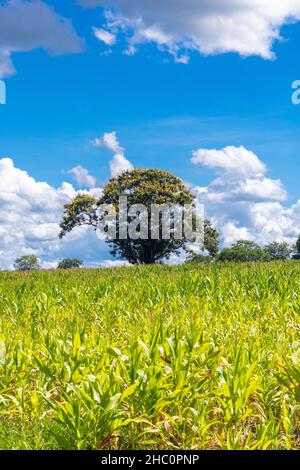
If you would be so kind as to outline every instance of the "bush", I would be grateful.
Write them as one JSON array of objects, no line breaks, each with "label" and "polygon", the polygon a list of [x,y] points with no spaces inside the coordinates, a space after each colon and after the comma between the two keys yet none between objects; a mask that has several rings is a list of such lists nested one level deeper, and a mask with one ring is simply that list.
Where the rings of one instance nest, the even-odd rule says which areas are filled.
[{"label": "bush", "polygon": [[187,257],[186,263],[210,263],[214,260],[213,259],[212,257],[208,255],[204,255],[192,253],[188,258]]},{"label": "bush", "polygon": [[15,269],[21,271],[31,270],[35,270],[40,268],[40,263],[38,258],[34,255],[25,255],[27,256],[22,256],[16,259],[14,266]]},{"label": "bush", "polygon": [[291,254],[291,249],[288,243],[283,242],[283,243],[272,242],[264,248],[264,250],[269,256],[271,261],[281,260],[285,260],[289,258]]},{"label": "bush", "polygon": [[57,269],[76,269],[80,268],[83,264],[83,263],[81,260],[77,259],[64,259],[58,264]]},{"label": "bush", "polygon": [[222,262],[230,261],[231,262],[251,262],[266,261],[270,261],[270,256],[258,245],[254,242],[249,241],[245,240],[242,240],[235,243],[232,247],[224,249],[220,254],[218,260]]}]

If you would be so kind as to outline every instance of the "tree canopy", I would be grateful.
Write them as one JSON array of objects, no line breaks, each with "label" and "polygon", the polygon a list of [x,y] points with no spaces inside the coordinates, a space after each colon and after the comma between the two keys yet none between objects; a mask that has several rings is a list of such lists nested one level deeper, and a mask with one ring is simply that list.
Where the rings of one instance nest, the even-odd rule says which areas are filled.
[{"label": "tree canopy", "polygon": [[76,269],[80,268],[83,264],[83,263],[81,260],[77,259],[72,259],[68,258],[63,260],[58,264],[57,269],[63,269],[61,270],[72,269]]},{"label": "tree canopy", "polygon": [[293,259],[298,260],[300,260],[300,236],[299,236],[296,243],[295,248],[295,252],[293,256]]},{"label": "tree canopy", "polygon": [[241,240],[236,242],[233,246],[229,248],[225,248],[220,254],[218,259],[222,262],[230,261],[233,262],[239,262],[262,261],[266,261],[270,259],[268,254],[257,244],[254,242],[246,240]]},{"label": "tree canopy", "polygon": [[38,258],[34,255],[26,255],[18,258],[16,260],[14,264],[15,269],[22,271],[31,270],[36,270],[40,268],[40,263]]},{"label": "tree canopy", "polygon": [[285,260],[289,258],[291,254],[291,249],[288,243],[284,242],[280,243],[277,242],[273,242],[265,246],[264,250],[268,255],[270,259],[275,261],[278,260]]},{"label": "tree canopy", "polygon": [[[78,195],[71,203],[66,205],[62,223],[60,237],[64,236],[77,226],[88,225],[98,230],[101,220],[99,213],[99,208],[104,205],[109,205],[115,207],[116,217],[116,232],[114,238],[105,238],[111,249],[111,254],[116,257],[125,258],[132,264],[151,264],[167,259],[173,254],[178,254],[181,249],[185,249],[189,241],[184,234],[181,239],[175,238],[175,212],[171,213],[175,207],[182,207],[194,204],[195,198],[191,191],[185,187],[181,179],[166,171],[153,169],[138,169],[125,172],[118,176],[109,180],[103,191],[102,196],[97,200],[88,195]],[[126,196],[128,207],[141,204],[148,209],[148,226],[146,236],[135,239],[131,237],[121,238],[120,233],[123,228],[119,211],[119,198]],[[153,238],[151,228],[151,210],[152,206],[161,207],[169,207],[171,215],[170,237],[167,239],[162,236],[162,218],[158,219],[156,228],[159,235],[156,239]],[[207,248],[210,253],[215,253],[218,248],[217,242],[211,239],[217,234],[207,220],[206,225],[207,241]],[[134,213],[128,213],[126,224],[129,225],[133,222],[137,223],[140,214]],[[193,213],[194,221],[197,216]]]}]

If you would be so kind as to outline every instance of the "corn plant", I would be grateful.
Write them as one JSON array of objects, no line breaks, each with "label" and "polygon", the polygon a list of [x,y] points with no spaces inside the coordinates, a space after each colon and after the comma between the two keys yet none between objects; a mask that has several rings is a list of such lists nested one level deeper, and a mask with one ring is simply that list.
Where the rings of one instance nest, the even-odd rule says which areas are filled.
[{"label": "corn plant", "polygon": [[300,366],[299,358],[300,265],[294,261],[272,264],[155,266],[61,272],[0,273],[0,449],[239,449],[296,449],[300,448],[299,435]]}]

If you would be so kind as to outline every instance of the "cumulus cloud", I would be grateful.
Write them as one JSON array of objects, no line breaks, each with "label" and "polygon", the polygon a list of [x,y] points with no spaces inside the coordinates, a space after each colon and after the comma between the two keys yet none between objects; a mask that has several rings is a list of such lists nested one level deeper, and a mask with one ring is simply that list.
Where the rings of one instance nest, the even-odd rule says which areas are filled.
[{"label": "cumulus cloud", "polygon": [[[224,244],[228,245],[239,239],[255,240],[262,245],[272,241],[286,241],[293,244],[300,232],[300,200],[289,207],[284,204],[287,194],[281,182],[267,177],[267,166],[252,152],[242,147],[230,147],[219,150],[198,149],[193,155],[193,164],[206,166],[217,173],[208,186],[192,188],[200,202],[204,204],[207,217],[211,219],[220,231]],[[11,269],[14,261],[20,255],[34,254],[41,258],[44,268],[56,267],[58,261],[66,257],[82,258],[87,266],[118,266],[120,262],[104,261],[109,257],[106,243],[99,239],[94,231],[87,227],[79,227],[61,241],[58,237],[60,223],[64,204],[70,202],[78,193],[70,183],[64,183],[57,189],[45,182],[37,181],[26,172],[16,167],[10,158],[2,158],[0,162],[0,269]],[[114,151],[121,149],[115,132],[98,139]],[[102,193],[102,189],[96,188],[80,192],[99,197]],[[176,263],[184,259],[175,257],[169,262]],[[115,154],[113,161],[123,155]]]},{"label": "cumulus cloud", "polygon": [[220,231],[225,244],[228,245],[239,239],[245,239],[254,240],[262,244],[274,241],[286,241],[293,243],[300,233],[300,201],[292,207],[285,207],[284,203],[288,197],[281,181],[269,178],[267,174],[268,170],[265,164],[252,152],[243,147],[230,146],[220,150],[200,149],[194,152],[191,160],[194,165],[203,165],[216,172],[216,176],[207,187],[196,187],[194,190],[199,201],[204,204],[207,216],[212,219]]},{"label": "cumulus cloud", "polygon": [[[79,185],[91,189],[78,191],[69,183],[64,182],[59,188],[55,188],[45,182],[36,181],[27,172],[16,167],[11,158],[1,158],[0,166],[0,269],[11,269],[16,257],[29,254],[34,254],[42,258],[44,268],[49,268],[57,264],[59,260],[66,257],[79,258],[83,259],[88,266],[99,266],[105,263],[113,265],[109,259],[109,251],[104,241],[99,239],[94,231],[87,227],[78,227],[61,241],[58,237],[60,231],[59,224],[62,217],[64,205],[72,200],[79,193],[85,193],[97,198],[101,196],[103,190],[96,187],[96,180],[83,166],[79,165],[69,170]],[[110,163],[111,175],[116,176],[125,171],[133,168],[132,164],[125,158],[123,149],[118,140],[116,132],[106,133],[100,139],[96,139],[91,143],[98,147],[104,147],[115,153]]]},{"label": "cumulus cloud", "polygon": [[19,0],[4,0],[0,5],[0,77],[8,76],[15,73],[15,69],[11,59],[12,54],[20,52],[27,52],[39,48],[45,49],[49,54],[58,55],[68,53],[79,53],[82,49],[82,42],[73,29],[71,21],[60,16],[48,5],[40,0],[25,1]]},{"label": "cumulus cloud", "polygon": [[261,175],[266,172],[266,166],[254,153],[246,149],[242,146],[240,147],[228,146],[221,150],[200,149],[194,152],[193,151],[192,163],[196,165],[201,164],[211,168],[222,169],[231,177]]},{"label": "cumulus cloud", "polygon": [[104,133],[102,138],[97,138],[92,141],[92,144],[97,147],[105,147],[112,151],[113,152],[122,154],[123,152],[124,154],[124,150],[121,146],[118,140],[116,131],[112,131],[114,132],[110,132]]},{"label": "cumulus cloud", "polygon": [[132,164],[121,154],[116,154],[113,158],[110,163],[110,166],[111,176],[114,177],[118,176],[124,172],[132,170],[133,168]]},{"label": "cumulus cloud", "polygon": [[[11,269],[15,259],[19,256],[30,254],[34,254],[42,258],[44,267],[50,267],[65,257],[78,257],[85,260],[95,260],[107,257],[107,249],[104,242],[100,241],[94,232],[87,227],[82,227],[77,229],[62,240],[58,239],[59,225],[62,215],[64,204],[69,202],[78,194],[71,184],[65,182],[57,189],[44,182],[37,181],[26,172],[15,167],[13,161],[9,158],[2,158],[0,162],[0,269]],[[88,192],[94,196],[100,196],[102,190],[97,188]]]},{"label": "cumulus cloud", "polygon": [[118,140],[116,131],[108,133],[104,133],[103,137],[94,139],[91,143],[97,147],[104,147],[110,150],[115,154],[110,163],[110,168],[111,176],[115,177],[121,174],[126,171],[132,170],[134,168],[131,162],[126,158],[124,154],[125,150],[120,144]]},{"label": "cumulus cloud", "polygon": [[85,7],[103,6],[106,10],[107,26],[114,34],[118,31],[125,32],[129,40],[129,50],[132,54],[139,44],[150,42],[155,43],[159,48],[169,51],[177,61],[187,63],[189,52],[194,51],[207,55],[234,52],[244,56],[254,55],[269,59],[274,57],[272,49],[274,42],[281,39],[281,29],[284,24],[300,21],[300,0],[171,0],[76,0],[79,4]]},{"label": "cumulus cloud", "polygon": [[93,176],[89,174],[88,170],[80,165],[79,165],[69,170],[70,175],[72,173],[80,187],[85,187],[92,188],[96,186],[96,178]]},{"label": "cumulus cloud", "polygon": [[110,32],[101,28],[99,28],[93,27],[93,33],[96,38],[104,43],[109,46],[113,46],[116,42],[116,36]]}]

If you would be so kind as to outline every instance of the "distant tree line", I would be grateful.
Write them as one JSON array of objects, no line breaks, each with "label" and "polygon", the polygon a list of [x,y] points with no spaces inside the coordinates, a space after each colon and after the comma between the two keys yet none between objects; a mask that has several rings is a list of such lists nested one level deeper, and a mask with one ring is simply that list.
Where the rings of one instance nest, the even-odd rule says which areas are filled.
[{"label": "distant tree line", "polygon": [[[40,261],[36,255],[25,255],[17,258],[14,264],[14,268],[19,271],[31,271],[40,269],[41,267]],[[67,258],[59,262],[56,269],[65,270],[72,269],[76,269],[80,268],[84,263],[80,260],[76,259],[71,259]]]},{"label": "distant tree line", "polygon": [[223,262],[257,262],[280,261],[291,259],[300,260],[300,235],[294,248],[285,242],[273,242],[263,247],[252,241],[246,240],[240,240],[234,243],[231,247],[225,248],[222,250],[214,257],[201,254],[197,254],[191,253],[186,262],[203,262],[205,263],[214,261]]},{"label": "distant tree line", "polygon": [[[208,221],[205,221],[206,233],[206,243],[202,253],[196,253],[190,249],[186,250],[188,255],[186,261],[188,263],[200,263],[223,262],[257,262],[280,261],[291,259],[300,260],[300,235],[294,248],[291,248],[289,244],[285,242],[280,243],[276,242],[271,243],[262,248],[257,243],[246,240],[242,240],[238,241],[228,248],[225,248],[219,252],[219,234],[211,225]],[[41,269],[40,260],[34,255],[20,256],[15,262],[14,266],[16,270],[23,271],[29,271]],[[76,269],[82,267],[83,263],[81,260],[67,258],[58,263],[57,269],[61,270]]]},{"label": "distant tree line", "polygon": [[[138,237],[134,239],[130,237],[124,239],[119,236],[121,224],[117,217],[117,225],[116,234],[113,239],[105,237],[112,256],[127,260],[132,264],[148,264],[159,263],[169,259],[173,255],[187,253],[187,262],[240,262],[286,260],[291,258],[300,260],[300,236],[295,247],[291,248],[287,243],[274,242],[262,247],[253,241],[245,240],[238,241],[231,246],[220,250],[219,234],[208,219],[204,221],[204,246],[191,248],[191,243],[184,235],[181,240],[174,236],[175,221],[171,219],[172,232],[170,238],[159,237],[154,240],[151,236],[151,223],[148,228],[149,232],[148,237]],[[148,209],[150,215],[153,205],[167,207],[171,210],[175,207],[183,207],[195,204],[195,196],[191,190],[185,186],[181,179],[166,171],[153,169],[136,169],[125,172],[118,176],[110,179],[104,188],[101,197],[97,199],[87,194],[80,193],[70,203],[65,205],[64,215],[60,227],[60,238],[64,237],[76,227],[86,225],[97,231],[103,219],[98,210],[100,206],[113,206],[117,215],[119,215],[119,197],[126,196],[129,207],[139,203]],[[15,265],[16,270],[32,270],[40,268],[40,263],[36,255],[22,256],[16,260]],[[64,259],[58,264],[57,269],[76,269],[81,267],[83,263],[77,259]],[[138,226],[139,214],[128,214],[127,224],[134,222]],[[162,222],[160,218],[157,227],[158,233],[162,233]],[[198,215],[194,212],[192,224],[196,223]]]}]

